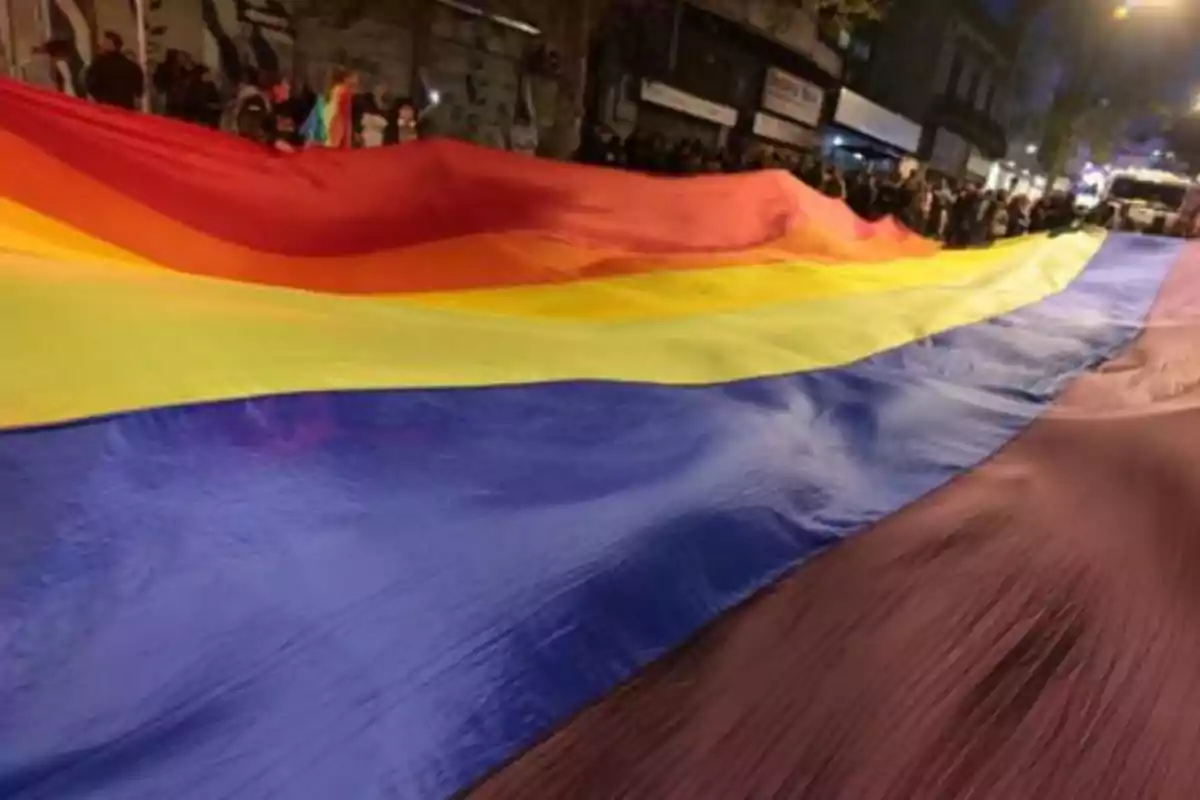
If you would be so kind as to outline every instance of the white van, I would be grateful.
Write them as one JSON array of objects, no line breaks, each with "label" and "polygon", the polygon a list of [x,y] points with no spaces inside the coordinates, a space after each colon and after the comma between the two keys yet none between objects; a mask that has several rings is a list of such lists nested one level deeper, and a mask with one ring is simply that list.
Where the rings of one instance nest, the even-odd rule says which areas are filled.
[{"label": "white van", "polygon": [[1184,212],[1194,181],[1167,171],[1147,169],[1115,170],[1109,177],[1100,198],[1099,205],[1111,211],[1111,228],[1177,235],[1182,233],[1182,223],[1186,216]]}]

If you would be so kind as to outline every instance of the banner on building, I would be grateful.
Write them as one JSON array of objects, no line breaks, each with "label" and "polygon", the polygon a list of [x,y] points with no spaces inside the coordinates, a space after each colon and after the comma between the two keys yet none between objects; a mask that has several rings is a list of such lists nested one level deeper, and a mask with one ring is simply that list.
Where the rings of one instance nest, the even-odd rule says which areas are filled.
[{"label": "banner on building", "polygon": [[768,68],[766,76],[761,106],[766,110],[813,127],[819,124],[825,93],[819,86],[777,68]]}]

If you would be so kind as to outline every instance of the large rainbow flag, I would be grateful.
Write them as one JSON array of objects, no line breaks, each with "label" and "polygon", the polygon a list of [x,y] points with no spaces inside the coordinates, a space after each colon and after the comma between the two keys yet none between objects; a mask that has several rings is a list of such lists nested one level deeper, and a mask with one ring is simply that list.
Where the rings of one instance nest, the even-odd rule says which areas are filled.
[{"label": "large rainbow flag", "polygon": [[670,180],[550,163],[440,141],[373,150],[273,154],[238,139],[0,83],[0,798],[713,798],[1193,798],[1199,795],[1200,603],[1200,269],[1195,248],[1174,240],[1085,233],[1030,237],[980,250],[944,252],[888,223],[868,224],[781,173]]}]

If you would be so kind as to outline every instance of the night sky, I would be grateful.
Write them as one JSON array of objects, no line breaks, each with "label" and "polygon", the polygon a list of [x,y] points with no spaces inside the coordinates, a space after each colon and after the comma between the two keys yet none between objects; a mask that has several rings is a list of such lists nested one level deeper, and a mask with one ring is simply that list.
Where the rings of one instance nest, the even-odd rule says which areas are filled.
[{"label": "night sky", "polygon": [[992,13],[997,19],[1006,19],[1016,0],[984,0],[984,4]]}]

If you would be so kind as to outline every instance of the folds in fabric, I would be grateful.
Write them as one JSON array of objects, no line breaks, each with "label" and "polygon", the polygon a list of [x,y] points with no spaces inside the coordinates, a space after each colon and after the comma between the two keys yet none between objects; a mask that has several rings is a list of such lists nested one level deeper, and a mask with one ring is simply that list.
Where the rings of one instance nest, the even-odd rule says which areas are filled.
[{"label": "folds in fabric", "polygon": [[806,260],[878,260],[931,253],[934,246],[888,223],[864,224],[837,201],[818,197],[781,172],[677,181],[555,163],[443,141],[351,152],[272,153],[250,143],[170,120],[141,118],[12,83],[0,83],[0,156],[7,166],[0,180],[0,196],[161,266],[193,274],[344,293],[364,293],[518,285],[675,269]]},{"label": "folds in fabric", "polygon": [[[983,251],[945,253],[888,225],[868,226],[781,174],[671,181],[513,159],[446,143],[283,157],[209,134],[0,84],[0,150],[54,174],[58,188],[0,175],[0,316],[7,369],[0,386],[0,795],[139,797],[444,797],[463,792],[798,565],[945,486],[993,456],[1052,405],[1070,381],[1133,341],[1165,278],[1187,253],[1177,241],[1087,234],[1029,238]],[[39,138],[13,107],[19,98],[45,130]],[[322,211],[318,200],[354,187],[361,191]],[[196,146],[175,153],[171,136]]]},{"label": "folds in fabric", "polygon": [[1200,653],[1194,633],[1197,508],[1193,498],[1200,452],[1196,431],[1200,367],[1195,344],[1200,333],[1200,252],[1189,247],[1165,284],[1141,336],[1100,368],[1074,380],[1050,407],[995,457],[780,582],[576,717],[479,787],[474,798],[579,797],[1014,798],[1191,798],[1200,784],[1196,728],[1187,712],[1200,691]]}]

